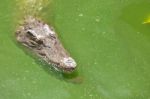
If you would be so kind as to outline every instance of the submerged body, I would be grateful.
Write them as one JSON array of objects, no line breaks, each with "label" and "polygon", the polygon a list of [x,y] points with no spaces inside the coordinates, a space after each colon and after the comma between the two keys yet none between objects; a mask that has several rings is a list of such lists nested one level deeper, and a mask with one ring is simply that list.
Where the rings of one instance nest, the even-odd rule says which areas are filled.
[{"label": "submerged body", "polygon": [[41,58],[49,64],[50,64],[55,68],[64,72],[72,72],[76,67],[76,63],[73,58],[71,58],[69,54],[64,48],[60,42],[58,38],[56,33],[55,32],[52,27],[50,27],[45,23],[42,22],[42,21],[35,18],[31,16],[27,16],[29,17],[26,17],[24,23],[20,26],[16,32],[16,37],[17,41],[24,45],[25,46],[33,51],[37,56]]}]

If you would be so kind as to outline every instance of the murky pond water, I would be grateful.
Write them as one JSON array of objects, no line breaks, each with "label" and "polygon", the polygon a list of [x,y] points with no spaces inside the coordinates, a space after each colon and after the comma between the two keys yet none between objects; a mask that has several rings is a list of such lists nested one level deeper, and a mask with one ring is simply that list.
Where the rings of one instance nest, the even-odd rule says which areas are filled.
[{"label": "murky pond water", "polygon": [[17,11],[16,1],[10,0],[6,0],[4,1],[0,1],[0,46],[0,99],[49,99],[47,98],[56,99],[149,99],[150,97],[150,60],[150,25],[146,24],[142,24],[146,18],[150,15],[150,2],[146,0],[83,0],[54,0],[41,11],[42,15],[41,16],[43,20],[55,27],[62,42],[65,47],[77,61],[78,65],[77,71],[71,75],[66,75],[55,72],[51,70],[43,63],[34,58],[28,54],[14,42],[14,38],[13,34],[19,20],[16,19],[21,12]]}]

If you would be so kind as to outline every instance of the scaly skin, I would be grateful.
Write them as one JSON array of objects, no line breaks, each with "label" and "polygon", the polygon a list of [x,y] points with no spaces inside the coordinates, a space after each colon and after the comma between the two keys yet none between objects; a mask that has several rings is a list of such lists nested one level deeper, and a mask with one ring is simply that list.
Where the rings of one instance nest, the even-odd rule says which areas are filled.
[{"label": "scaly skin", "polygon": [[73,58],[71,58],[67,51],[64,48],[60,42],[57,36],[57,35],[54,30],[45,23],[42,22],[42,21],[35,18],[31,16],[27,16],[29,17],[26,17],[24,23],[20,26],[16,32],[16,38],[18,42],[19,42],[31,50],[38,56],[48,63],[48,64],[52,64],[52,66],[58,70],[69,73],[73,71],[76,67],[76,63]]}]

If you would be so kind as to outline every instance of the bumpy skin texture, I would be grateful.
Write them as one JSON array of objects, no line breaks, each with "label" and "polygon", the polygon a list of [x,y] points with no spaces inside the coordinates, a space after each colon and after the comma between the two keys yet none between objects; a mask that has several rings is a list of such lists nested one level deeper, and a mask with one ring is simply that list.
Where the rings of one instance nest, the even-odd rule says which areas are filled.
[{"label": "bumpy skin texture", "polygon": [[58,70],[60,70],[64,72],[72,72],[76,67],[76,62],[71,58],[69,54],[64,48],[60,42],[57,36],[57,35],[53,29],[46,24],[42,22],[42,21],[35,18],[31,16],[27,16],[29,17],[26,17],[24,23],[20,26],[16,32],[16,37],[17,41],[24,45],[25,46],[30,49],[38,56],[44,60],[49,64],[53,64],[51,65]]}]

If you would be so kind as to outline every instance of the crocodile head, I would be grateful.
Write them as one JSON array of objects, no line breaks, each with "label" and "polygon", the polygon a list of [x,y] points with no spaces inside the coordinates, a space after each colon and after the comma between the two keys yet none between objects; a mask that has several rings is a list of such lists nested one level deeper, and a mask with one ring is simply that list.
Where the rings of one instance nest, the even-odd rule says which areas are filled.
[{"label": "crocodile head", "polygon": [[31,50],[39,57],[41,58],[49,64],[53,65],[51,66],[53,67],[64,72],[72,72],[76,67],[76,63],[75,61],[64,48],[60,42],[56,33],[53,29],[53,28],[48,25],[40,20],[37,19],[31,16],[27,17],[26,16],[24,23],[20,26],[16,32],[16,37],[17,41]]}]

